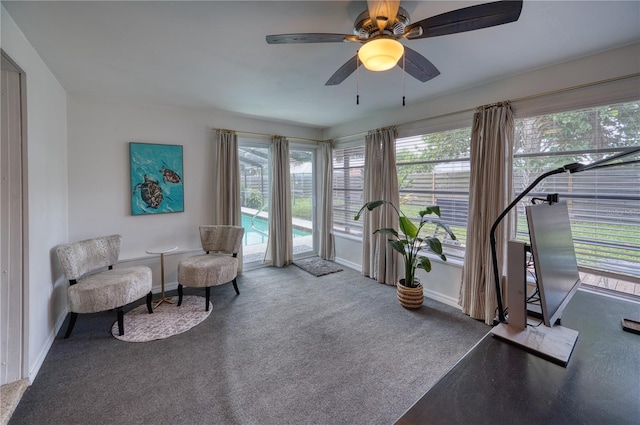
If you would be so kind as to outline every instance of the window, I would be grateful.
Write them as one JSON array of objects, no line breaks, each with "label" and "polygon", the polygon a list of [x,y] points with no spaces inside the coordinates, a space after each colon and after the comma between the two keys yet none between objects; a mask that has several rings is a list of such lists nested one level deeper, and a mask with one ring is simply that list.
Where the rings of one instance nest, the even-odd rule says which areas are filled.
[{"label": "window", "polygon": [[363,196],[364,166],[364,144],[360,145],[334,149],[333,154],[333,229],[338,232],[358,236],[362,236],[362,221],[354,221],[354,217],[364,203]]},{"label": "window", "polygon": [[[559,193],[560,199],[568,202],[576,253],[581,270],[628,280],[640,281],[640,163],[596,169],[574,174],[564,173],[552,176],[544,180],[517,206],[517,237],[521,240],[529,240],[524,208],[533,197],[544,198],[551,193]],[[523,190],[536,178],[543,173],[573,162],[587,164],[619,152],[627,147],[640,146],[640,101],[630,102],[517,119],[514,152],[514,187],[516,194]],[[639,154],[626,160],[639,160]]]},{"label": "window", "polygon": [[[471,133],[470,127],[454,130],[396,139],[396,157],[401,208],[404,213],[418,221],[419,217],[418,212],[426,206],[437,205],[441,206],[441,217],[430,216],[431,224],[423,228],[427,235],[436,235],[442,239],[445,253],[450,257],[464,258],[468,209],[470,137]],[[364,154],[364,145],[359,145],[334,149],[333,156],[333,231],[356,236],[362,236],[362,222],[352,220],[363,204]],[[458,238],[452,241],[443,230],[439,223],[447,224]]]},{"label": "window", "polygon": [[[471,132],[470,128],[458,129],[398,139],[396,143],[396,158],[401,210],[410,217],[419,220],[418,212],[426,206],[440,205],[441,215],[439,219],[435,216],[426,217],[433,223],[424,228],[427,234],[439,236],[443,242],[444,252],[450,257],[462,259],[464,255],[468,210],[470,163],[470,144]],[[458,240],[451,240],[438,223],[448,224]]]},{"label": "window", "polygon": [[[621,166],[601,168],[573,174],[563,173],[546,178],[519,204],[516,213],[517,240],[529,240],[524,208],[534,197],[545,198],[547,194],[555,193],[568,202],[579,267],[582,272],[640,283],[640,160],[640,153],[626,159],[635,162]],[[640,101],[635,101],[552,113],[516,119],[513,165],[514,197],[544,172],[575,162],[586,164],[608,157],[627,148],[640,146]],[[396,156],[401,208],[408,215],[418,221],[418,210],[429,205],[440,205],[442,215],[439,220],[431,216],[432,224],[425,230],[442,238],[445,252],[449,258],[464,258],[468,209],[471,129],[468,127],[396,139]],[[334,231],[361,237],[363,224],[352,219],[363,203],[364,145],[334,149]],[[459,240],[453,241],[438,226],[439,221],[449,225]],[[640,296],[640,285],[630,283],[631,288],[623,291]]]}]

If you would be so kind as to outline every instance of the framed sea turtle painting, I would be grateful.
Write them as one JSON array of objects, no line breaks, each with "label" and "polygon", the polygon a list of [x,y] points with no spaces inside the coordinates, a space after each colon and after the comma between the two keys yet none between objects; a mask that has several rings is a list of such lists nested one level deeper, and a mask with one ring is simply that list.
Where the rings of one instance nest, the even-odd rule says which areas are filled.
[{"label": "framed sea turtle painting", "polygon": [[179,145],[155,144],[130,142],[130,172],[131,178],[130,183],[131,209],[132,215],[139,215],[184,212],[183,154],[183,147]]}]

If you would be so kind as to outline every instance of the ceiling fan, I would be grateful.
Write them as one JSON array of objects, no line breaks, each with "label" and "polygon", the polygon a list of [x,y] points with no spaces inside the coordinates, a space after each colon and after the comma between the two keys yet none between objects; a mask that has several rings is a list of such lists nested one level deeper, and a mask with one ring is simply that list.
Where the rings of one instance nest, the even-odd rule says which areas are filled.
[{"label": "ceiling fan", "polygon": [[[324,85],[339,85],[362,64],[369,70],[384,71],[397,65],[404,68],[407,73],[424,83],[440,74],[439,70],[424,56],[399,42],[402,38],[409,40],[434,37],[475,30],[513,22],[518,20],[522,9],[523,1],[499,1],[480,4],[455,10],[411,23],[408,12],[400,6],[400,0],[367,0],[368,8],[357,17],[354,23],[353,34],[306,33],[266,35],[267,44],[329,43],[334,42],[355,42],[363,44],[357,54],[338,69]],[[399,60],[404,56],[404,61]]]}]

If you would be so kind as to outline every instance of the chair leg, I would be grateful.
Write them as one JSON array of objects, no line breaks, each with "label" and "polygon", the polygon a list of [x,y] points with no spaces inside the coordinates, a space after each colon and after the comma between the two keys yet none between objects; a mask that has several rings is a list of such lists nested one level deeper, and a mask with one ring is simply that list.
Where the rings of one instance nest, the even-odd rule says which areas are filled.
[{"label": "chair leg", "polygon": [[122,307],[118,307],[117,310],[117,317],[119,334],[120,336],[124,335],[124,324],[123,317],[124,315]]},{"label": "chair leg", "polygon": [[210,287],[206,287],[205,289],[206,295],[206,306],[205,311],[209,311],[210,297]]},{"label": "chair leg", "polygon": [[69,337],[74,327],[78,316],[78,313],[71,312],[70,314],[70,318],[66,333],[65,334],[64,339],[70,338]]},{"label": "chair leg", "polygon": [[180,284],[178,286],[178,294],[179,298],[178,301],[177,306],[181,306],[183,298],[183,286],[184,285]]},{"label": "chair leg", "polygon": [[232,282],[234,289],[237,295],[241,294],[239,292],[239,291],[235,277]]},{"label": "chair leg", "polygon": [[153,313],[152,300],[152,293],[151,291],[147,294],[146,299],[146,303],[149,315]]}]

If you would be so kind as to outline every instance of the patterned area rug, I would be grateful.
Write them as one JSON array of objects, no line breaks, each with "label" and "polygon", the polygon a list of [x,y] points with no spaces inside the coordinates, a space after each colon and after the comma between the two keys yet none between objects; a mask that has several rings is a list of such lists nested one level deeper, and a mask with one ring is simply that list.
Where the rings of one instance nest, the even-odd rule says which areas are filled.
[{"label": "patterned area rug", "polygon": [[205,301],[203,297],[195,296],[184,296],[181,307],[177,307],[177,297],[170,298],[175,304],[163,303],[154,309],[154,314],[148,314],[146,304],[139,306],[128,312],[124,316],[124,335],[118,335],[118,328],[117,321],[113,324],[111,332],[114,337],[120,340],[128,342],[146,342],[166,338],[186,331],[197,325],[206,319],[214,308],[210,302],[209,311],[205,311]]},{"label": "patterned area rug", "polygon": [[325,260],[318,257],[308,258],[294,261],[294,265],[311,274],[317,277],[333,273],[339,272],[343,270],[339,265],[334,262]]}]

